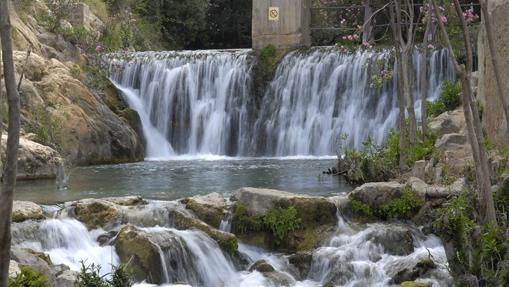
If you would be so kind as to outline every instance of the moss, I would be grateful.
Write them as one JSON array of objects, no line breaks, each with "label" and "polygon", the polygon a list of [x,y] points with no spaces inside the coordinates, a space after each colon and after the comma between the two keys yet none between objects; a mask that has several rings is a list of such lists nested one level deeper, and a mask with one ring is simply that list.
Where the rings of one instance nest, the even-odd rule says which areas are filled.
[{"label": "moss", "polygon": [[210,225],[216,228],[220,226],[221,221],[223,217],[223,212],[222,208],[218,208],[213,206],[200,204],[196,203],[193,199],[189,199],[186,203],[186,208],[192,210],[195,215],[201,220]]},{"label": "moss", "polygon": [[288,50],[279,50],[273,45],[269,45],[257,52],[256,57],[256,62],[254,67],[255,87],[256,94],[260,96],[260,98],[265,90],[267,83],[271,81],[274,75],[277,65],[286,54]]},{"label": "moss", "polygon": [[43,275],[32,270],[31,266],[21,266],[21,272],[17,274],[14,278],[8,280],[8,287],[48,287],[50,286],[46,277]]},{"label": "moss", "polygon": [[244,204],[239,202],[236,205],[232,221],[233,222],[232,227],[236,234],[244,234],[250,232],[256,232],[264,230],[263,217],[261,216],[254,216],[250,215],[247,206]]},{"label": "moss", "polygon": [[423,206],[424,202],[423,200],[419,198],[411,188],[411,187],[406,186],[402,192],[402,197],[396,198],[381,206],[380,210],[377,210],[378,216],[385,219],[409,219]]},{"label": "moss", "polygon": [[298,217],[296,208],[292,206],[286,209],[280,208],[273,208],[264,216],[263,221],[265,226],[272,234],[275,238],[277,245],[280,245],[283,240],[288,236],[289,232],[296,230],[301,225],[301,219]]},{"label": "moss", "polygon": [[419,282],[413,281],[408,281],[401,283],[401,287],[431,287],[432,285],[428,283]]}]

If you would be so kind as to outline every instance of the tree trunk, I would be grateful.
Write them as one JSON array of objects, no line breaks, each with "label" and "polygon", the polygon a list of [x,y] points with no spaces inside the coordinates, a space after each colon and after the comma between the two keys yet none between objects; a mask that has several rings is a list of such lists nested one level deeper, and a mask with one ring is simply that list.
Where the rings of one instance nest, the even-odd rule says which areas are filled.
[{"label": "tree trunk", "polygon": [[403,88],[403,82],[402,78],[403,70],[402,60],[401,43],[399,40],[400,32],[399,34],[401,28],[396,19],[395,13],[396,14],[394,5],[389,6],[390,12],[391,24],[395,48],[395,53],[396,63],[395,63],[397,79],[397,89],[399,109],[399,122],[398,124],[400,133],[399,138],[399,147],[400,151],[399,158],[399,167],[402,172],[406,169],[406,161],[405,154],[406,146],[405,133],[406,135],[405,126],[405,100]]},{"label": "tree trunk", "polygon": [[16,88],[15,74],[13,60],[13,56],[10,19],[9,14],[9,0],[0,0],[0,37],[2,45],[2,57],[4,68],[4,76],[7,95],[9,116],[5,171],[3,177],[3,187],[0,196],[0,287],[7,287],[8,271],[10,260],[11,230],[12,205],[14,189],[16,183],[17,163],[17,157],[19,141],[20,121],[20,102],[18,92]]},{"label": "tree trunk", "polygon": [[427,128],[428,121],[427,116],[427,106],[428,84],[428,66],[429,50],[428,46],[429,42],[428,43],[429,29],[429,22],[424,35],[423,48],[423,53],[421,57],[420,66],[420,87],[421,109],[421,121],[422,137],[422,141],[424,142],[428,133]]},{"label": "tree trunk", "polygon": [[364,15],[363,36],[363,42],[369,43],[371,40],[373,35],[372,34],[373,27],[371,19],[372,15],[373,15],[373,11],[370,5],[371,0],[363,0],[364,10]]},{"label": "tree trunk", "polygon": [[506,97],[504,97],[504,94],[500,72],[500,68],[499,66],[501,62],[497,51],[495,45],[489,12],[488,13],[487,0],[481,0],[480,3],[482,11],[482,15],[486,32],[488,43],[489,50],[497,87],[497,94],[502,104],[504,112],[506,123],[506,132],[509,132],[509,99]]},{"label": "tree trunk", "polygon": [[417,135],[416,124],[415,107],[413,95],[413,68],[413,63],[412,59],[413,55],[413,46],[406,46],[402,54],[402,59],[403,73],[401,78],[403,79],[403,93],[406,98],[407,102],[407,106],[406,107],[408,115],[408,140],[411,145],[415,144]]},{"label": "tree trunk", "polygon": [[[491,190],[490,173],[481,125],[477,105],[471,100],[473,99],[471,85],[472,57],[471,44],[465,20],[458,0],[454,0],[456,12],[461,22],[461,27],[463,31],[464,42],[467,50],[467,68],[460,65],[457,61],[447,32],[442,22],[438,21],[442,34],[454,61],[456,71],[461,80],[462,88],[464,113],[466,121],[469,141],[472,147],[474,159],[476,163],[476,176],[478,188],[478,195],[480,206],[479,210],[482,218],[482,222],[486,224],[490,223],[497,224],[495,207]],[[436,3],[436,0],[431,0],[438,19],[441,19],[441,13]]]}]

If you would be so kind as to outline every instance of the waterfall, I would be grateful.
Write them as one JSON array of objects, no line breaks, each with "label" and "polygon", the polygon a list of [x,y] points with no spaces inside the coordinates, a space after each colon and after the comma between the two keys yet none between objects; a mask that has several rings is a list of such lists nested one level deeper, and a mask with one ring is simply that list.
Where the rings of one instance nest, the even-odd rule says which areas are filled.
[{"label": "waterfall", "polygon": [[[390,71],[394,61],[389,51],[378,52],[365,50],[349,53],[343,53],[332,47],[320,47],[304,51],[294,51],[288,54],[277,67],[274,77],[261,97],[254,95],[252,69],[255,60],[250,50],[218,51],[149,52],[125,54],[111,54],[107,56],[113,81],[124,95],[129,105],[140,114],[146,139],[148,158],[165,158],[175,155],[276,156],[326,156],[335,154],[339,136],[348,135],[347,145],[359,148],[367,137],[371,135],[376,143],[381,143],[392,128],[396,127],[398,116],[397,73],[380,87],[374,86],[370,74],[370,67],[382,59]],[[454,79],[454,71],[446,49],[431,52],[430,61],[428,99],[437,99],[442,81]],[[414,91],[416,114],[420,116],[420,86],[417,80]],[[416,76],[419,80],[421,54],[416,50],[413,56]]]}]

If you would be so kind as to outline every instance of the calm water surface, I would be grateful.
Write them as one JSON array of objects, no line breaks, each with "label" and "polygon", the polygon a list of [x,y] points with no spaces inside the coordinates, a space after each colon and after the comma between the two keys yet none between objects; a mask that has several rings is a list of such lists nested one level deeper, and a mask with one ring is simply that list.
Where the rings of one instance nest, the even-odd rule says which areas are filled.
[{"label": "calm water surface", "polygon": [[129,164],[86,167],[79,167],[72,170],[68,190],[57,191],[53,180],[19,182],[15,196],[16,200],[26,200],[33,201],[43,204],[51,204],[85,198],[96,198],[116,196],[140,195],[146,199],[173,200],[199,194],[207,194],[212,192],[229,193],[241,187],[258,187],[278,189],[298,193],[317,195],[332,195],[350,191],[352,188],[340,178],[324,175],[320,172],[335,165],[335,159],[328,159],[228,159],[153,161]]}]

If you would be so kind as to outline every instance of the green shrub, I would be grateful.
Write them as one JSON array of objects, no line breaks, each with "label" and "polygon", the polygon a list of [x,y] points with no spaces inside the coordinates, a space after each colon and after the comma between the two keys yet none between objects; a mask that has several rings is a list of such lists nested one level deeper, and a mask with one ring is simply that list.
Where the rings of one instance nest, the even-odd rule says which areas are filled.
[{"label": "green shrub", "polygon": [[459,83],[455,83],[448,81],[444,81],[442,84],[442,91],[440,97],[434,102],[426,102],[427,107],[428,117],[435,117],[447,111],[451,111],[459,107],[461,103],[461,87]]},{"label": "green shrub", "polygon": [[351,203],[351,205],[352,211],[354,215],[362,218],[368,220],[372,219],[374,216],[374,214],[370,206],[358,200],[354,199],[352,199],[350,203]]},{"label": "green shrub", "polygon": [[407,186],[402,192],[401,197],[395,199],[382,206],[379,211],[379,217],[386,219],[409,219],[423,206],[424,202],[415,194],[411,188]]},{"label": "green shrub", "polygon": [[275,238],[278,245],[286,238],[289,232],[296,230],[300,226],[301,220],[298,216],[296,208],[292,206],[286,209],[280,208],[274,208],[269,211],[264,217],[263,221],[267,229],[271,231]]},{"label": "green shrub", "polygon": [[[76,282],[75,283],[75,287],[129,287],[133,286],[133,279],[132,275],[127,270],[126,266],[122,265],[113,268],[113,273],[101,276],[100,273],[101,266],[95,265],[96,264],[86,265],[82,260],[81,265],[81,269]],[[111,279],[107,279],[108,275],[111,275]]]},{"label": "green shrub", "polygon": [[34,272],[31,267],[27,266],[23,266],[20,268],[22,273],[18,273],[15,278],[8,280],[8,287],[49,287],[49,283],[44,275]]}]

